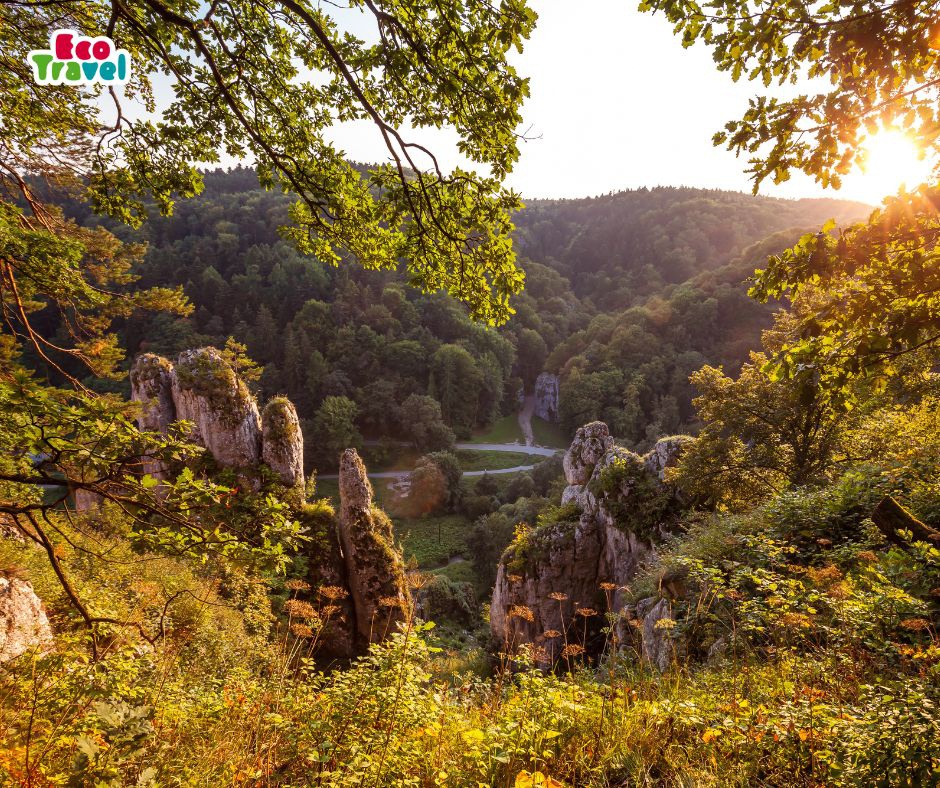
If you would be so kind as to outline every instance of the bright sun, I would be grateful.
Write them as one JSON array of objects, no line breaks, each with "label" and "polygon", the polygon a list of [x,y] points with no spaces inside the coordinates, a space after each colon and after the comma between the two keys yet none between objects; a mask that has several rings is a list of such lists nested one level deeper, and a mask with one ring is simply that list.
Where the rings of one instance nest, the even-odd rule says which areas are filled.
[{"label": "bright sun", "polygon": [[931,165],[913,139],[902,131],[887,128],[865,138],[861,146],[864,153],[864,162],[861,166],[861,172],[852,177],[850,189],[868,202],[879,203],[886,196],[895,194],[902,186],[912,190],[927,180],[931,172]]}]

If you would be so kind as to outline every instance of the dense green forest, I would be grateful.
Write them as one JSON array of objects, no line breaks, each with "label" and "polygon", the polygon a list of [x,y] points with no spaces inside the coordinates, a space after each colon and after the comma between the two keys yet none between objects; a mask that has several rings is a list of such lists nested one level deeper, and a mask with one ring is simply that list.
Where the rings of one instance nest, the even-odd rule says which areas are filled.
[{"label": "dense green forest", "polygon": [[[0,560],[0,786],[457,786],[523,788],[671,786],[940,786],[940,192],[934,180],[887,198],[878,209],[834,200],[784,200],[702,189],[663,187],[526,205],[505,183],[524,149],[525,46],[538,20],[526,1],[312,3],[307,1],[0,2]],[[710,48],[717,69],[762,86],[824,76],[788,100],[759,95],[712,140],[743,156],[755,187],[802,173],[834,187],[862,160],[865,138],[904,131],[922,159],[940,148],[936,87],[940,65],[933,8],[907,3],[839,5],[772,0],[757,10],[739,1],[645,0],[638,11],[665,16],[684,45]],[[135,66],[126,85],[44,84],[30,78],[37,54],[59,66],[104,33]],[[342,121],[363,121],[377,135],[383,164],[353,164],[332,135]],[[474,169],[447,168],[410,133],[446,128]],[[223,155],[253,167],[217,168]]]},{"label": "dense green forest", "polygon": [[[354,265],[333,268],[301,255],[276,232],[286,220],[290,197],[261,189],[251,169],[206,172],[203,195],[179,204],[171,218],[156,218],[124,240],[145,241],[149,249],[139,269],[141,286],[181,285],[196,309],[190,317],[159,316],[134,320],[122,330],[123,345],[135,352],[173,353],[203,345],[223,346],[229,336],[246,345],[249,356],[265,369],[257,385],[262,399],[284,393],[297,405],[312,449],[308,465],[332,469],[338,455],[336,435],[413,439],[415,401],[404,407],[410,395],[431,396],[438,402],[445,425],[463,439],[517,410],[519,388],[530,390],[542,369],[561,373],[560,413],[568,437],[582,424],[600,417],[629,445],[640,445],[662,434],[695,429],[688,376],[707,362],[735,370],[757,344],[773,310],[748,298],[746,281],[762,258],[795,242],[803,232],[833,218],[842,223],[868,215],[866,205],[832,200],[787,201],[725,192],[674,188],[643,189],[593,199],[535,203],[513,217],[526,277],[526,290],[514,300],[515,316],[499,331],[480,327],[455,301],[440,294],[422,295],[407,287],[401,272],[366,272]],[[94,217],[73,203],[71,209],[79,221],[94,223]],[[432,442],[423,448],[445,448],[447,440]]]}]

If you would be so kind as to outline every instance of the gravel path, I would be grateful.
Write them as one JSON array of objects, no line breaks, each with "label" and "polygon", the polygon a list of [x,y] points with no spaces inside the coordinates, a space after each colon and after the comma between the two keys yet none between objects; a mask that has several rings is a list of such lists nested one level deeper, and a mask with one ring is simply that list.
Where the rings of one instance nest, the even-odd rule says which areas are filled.
[{"label": "gravel path", "polygon": [[534,446],[534,433],[532,428],[531,421],[535,407],[535,394],[530,394],[525,397],[523,406],[518,415],[518,422],[525,438],[526,446]]},{"label": "gravel path", "polygon": [[[504,444],[490,444],[456,443],[455,448],[465,450],[496,451],[522,453],[547,457],[553,456],[559,450],[516,443]],[[523,472],[531,470],[535,467],[534,463],[507,468],[487,470],[467,471],[462,474],[468,477],[477,477],[486,474],[492,475]],[[400,479],[407,478],[411,471],[403,470],[371,473],[367,473],[370,479]],[[338,474],[324,474],[317,477],[323,479],[338,479]]]}]

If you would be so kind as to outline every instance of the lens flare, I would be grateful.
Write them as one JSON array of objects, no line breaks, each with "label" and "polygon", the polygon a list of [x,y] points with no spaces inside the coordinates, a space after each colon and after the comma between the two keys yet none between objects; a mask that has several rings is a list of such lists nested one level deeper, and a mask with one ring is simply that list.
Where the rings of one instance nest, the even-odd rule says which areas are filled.
[{"label": "lens flare", "polygon": [[894,129],[886,129],[867,136],[860,145],[862,157],[860,164],[861,173],[852,178],[851,190],[869,202],[878,203],[887,196],[895,194],[902,186],[910,191],[929,179],[932,168],[923,151],[912,137],[904,132]]}]

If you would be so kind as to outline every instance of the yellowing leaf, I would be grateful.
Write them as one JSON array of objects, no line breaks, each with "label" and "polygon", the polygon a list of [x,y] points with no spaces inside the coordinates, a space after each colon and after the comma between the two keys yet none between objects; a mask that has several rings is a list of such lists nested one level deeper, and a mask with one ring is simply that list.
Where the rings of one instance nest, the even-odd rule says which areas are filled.
[{"label": "yellowing leaf", "polygon": [[461,733],[461,735],[464,741],[468,744],[473,745],[481,743],[485,738],[485,734],[480,729],[471,729]]},{"label": "yellowing leaf", "polygon": [[517,774],[515,781],[515,788],[566,788],[564,783],[558,781],[553,778],[538,771],[530,773],[524,770]]},{"label": "yellowing leaf", "polygon": [[719,732],[718,730],[712,728],[708,728],[702,735],[702,741],[705,743],[709,743],[713,741],[718,738]]}]

